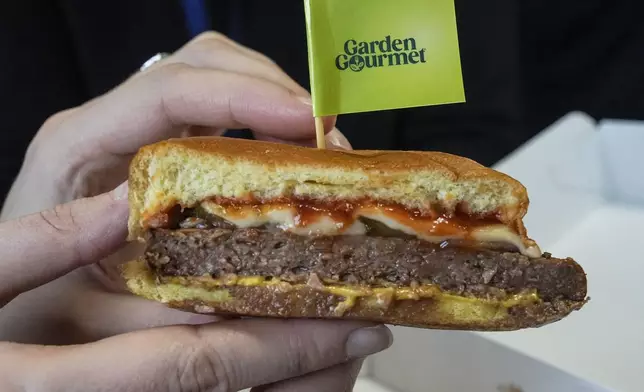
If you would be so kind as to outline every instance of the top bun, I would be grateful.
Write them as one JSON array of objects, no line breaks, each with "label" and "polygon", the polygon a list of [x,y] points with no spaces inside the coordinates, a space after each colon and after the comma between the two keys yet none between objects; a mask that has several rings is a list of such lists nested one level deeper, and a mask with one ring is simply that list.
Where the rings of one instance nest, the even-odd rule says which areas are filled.
[{"label": "top bun", "polygon": [[410,209],[427,211],[439,209],[446,212],[460,211],[475,216],[493,216],[501,222],[524,233],[522,219],[527,211],[529,201],[525,187],[515,179],[465,158],[438,152],[396,151],[353,151],[325,150],[273,143],[221,137],[196,137],[164,141],[143,147],[134,158],[130,167],[129,190],[130,212],[129,225],[130,239],[141,239],[146,230],[145,220],[176,205],[191,207],[211,197],[269,199],[299,197],[320,200],[351,200],[366,199],[395,203]]}]

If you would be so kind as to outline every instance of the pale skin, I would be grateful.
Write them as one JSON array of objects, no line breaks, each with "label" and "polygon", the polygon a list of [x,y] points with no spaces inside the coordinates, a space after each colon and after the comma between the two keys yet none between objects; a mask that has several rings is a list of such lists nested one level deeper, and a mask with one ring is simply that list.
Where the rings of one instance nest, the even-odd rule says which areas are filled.
[{"label": "pale skin", "polygon": [[[364,357],[387,348],[392,342],[388,328],[363,322],[335,321],[244,319],[229,320],[179,311],[127,294],[114,267],[141,252],[137,245],[125,246],[127,215],[127,166],[133,154],[143,145],[172,137],[223,133],[226,129],[251,128],[258,139],[313,145],[315,137],[309,94],[269,59],[216,33],[205,33],[146,71],[135,75],[110,92],[83,105],[54,115],[43,125],[30,146],[21,171],[5,203],[0,228],[0,391],[235,391],[252,387],[256,391],[350,391]],[[351,148],[348,142],[334,126],[335,118],[325,118],[328,148]]]}]

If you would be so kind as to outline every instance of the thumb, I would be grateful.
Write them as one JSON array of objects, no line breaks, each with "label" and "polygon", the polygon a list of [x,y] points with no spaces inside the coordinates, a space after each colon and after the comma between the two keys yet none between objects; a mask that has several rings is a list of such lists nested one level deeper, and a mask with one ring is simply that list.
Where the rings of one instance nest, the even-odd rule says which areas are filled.
[{"label": "thumb", "polygon": [[92,263],[108,255],[120,246],[126,238],[128,209],[127,200],[127,182],[113,191],[92,198],[82,199],[58,206],[53,209],[30,215],[0,224],[0,266],[2,270],[0,277],[0,306],[4,305],[20,293],[36,287],[63,275],[81,266]]},{"label": "thumb", "polygon": [[296,390],[312,391],[311,381],[321,381],[320,373],[314,373],[354,360],[360,360],[367,356],[388,348],[392,342],[391,332],[384,326],[374,326],[367,322],[303,320],[247,319],[197,326],[180,326],[157,328],[111,337],[91,344],[59,347],[42,347],[0,344],[0,389],[4,379],[25,390],[74,391],[137,391],[141,392],[164,391],[237,391],[254,386],[272,384],[282,380],[296,379],[308,374],[317,374],[308,382],[300,378],[296,385],[304,386]]}]

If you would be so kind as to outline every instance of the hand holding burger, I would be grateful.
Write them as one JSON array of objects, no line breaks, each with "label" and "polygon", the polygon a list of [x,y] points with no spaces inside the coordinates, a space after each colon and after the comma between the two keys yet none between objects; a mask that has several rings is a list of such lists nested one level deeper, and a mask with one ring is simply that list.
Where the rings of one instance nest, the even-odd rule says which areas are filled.
[{"label": "hand holding burger", "polygon": [[[1,220],[13,219],[85,197],[91,197],[108,191],[127,180],[129,162],[140,146],[173,137],[222,134],[226,129],[251,128],[258,139],[314,146],[315,140],[314,122],[308,93],[265,56],[235,43],[218,33],[210,32],[200,35],[173,54],[132,77],[111,91],[80,106],[55,114],[41,128],[30,145],[21,170],[3,206]],[[117,265],[139,254],[141,247],[131,244],[115,254],[20,296],[0,312],[0,340],[55,344],[82,343],[149,327],[186,323],[193,324],[216,321],[218,317],[200,316],[172,310],[129,295],[116,269]],[[327,144],[330,148],[351,148],[345,138],[334,126],[335,118],[326,118]]]},{"label": "hand holding burger", "polygon": [[[171,137],[221,134],[228,128],[251,128],[258,139],[313,145],[315,134],[308,93],[264,56],[212,32],[201,35],[171,56],[135,75],[111,91],[84,104],[52,116],[39,131],[28,150],[22,168],[3,206],[2,219],[9,234],[4,239],[3,273],[0,318],[0,341],[24,343],[1,343],[0,355],[1,390],[36,390],[46,384],[57,390],[91,391],[92,381],[103,390],[146,390],[137,381],[155,390],[175,390],[180,381],[186,390],[210,389],[213,375],[221,377],[221,368],[214,369],[205,354],[234,373],[223,377],[245,377],[243,382],[230,381],[230,388],[243,384],[261,383],[263,371],[273,374],[264,381],[271,382],[275,377],[292,378],[295,374],[339,359],[350,329],[372,324],[343,324],[340,331],[329,324],[253,321],[219,327],[184,327],[218,321],[218,316],[202,316],[173,310],[128,294],[115,267],[139,251],[137,246],[122,247],[127,224],[127,200],[103,194],[126,180],[131,156],[143,145]],[[301,390],[327,384],[336,390],[348,389],[360,369],[359,359],[274,385],[267,390]],[[325,120],[328,147],[350,148],[347,141],[333,126],[333,117]],[[379,344],[387,345],[389,334],[378,328],[366,335],[383,337]],[[260,342],[280,344],[288,357],[279,357],[276,346],[259,346]],[[169,330],[159,329],[139,334],[132,332],[173,325]],[[30,270],[26,270],[28,252],[34,252]],[[279,333],[269,338],[256,329]],[[303,360],[304,368],[294,369],[298,359]],[[322,340],[312,341],[310,333],[317,333]],[[224,390],[226,383],[217,385],[213,390]],[[62,348],[58,345],[93,343]],[[244,352],[240,347],[255,348],[254,352]],[[212,349],[220,343],[223,352]],[[210,375],[198,372],[216,369]],[[48,230],[34,231],[37,225]]]},{"label": "hand holding burger", "polygon": [[[390,343],[390,333],[385,327],[360,322],[285,321],[279,320],[236,320],[197,326],[170,326],[123,334],[84,345],[50,346],[0,342],[0,390],[5,391],[151,391],[234,391],[257,386],[262,391],[284,391],[315,390],[317,384],[325,390],[348,390],[353,382],[345,374],[357,375],[360,360],[365,356],[386,348]],[[122,186],[114,191],[91,198],[82,199],[45,211],[0,224],[0,258],[4,272],[0,277],[0,305],[5,305],[22,292],[46,283],[109,254],[125,239],[128,210],[126,186]]]}]

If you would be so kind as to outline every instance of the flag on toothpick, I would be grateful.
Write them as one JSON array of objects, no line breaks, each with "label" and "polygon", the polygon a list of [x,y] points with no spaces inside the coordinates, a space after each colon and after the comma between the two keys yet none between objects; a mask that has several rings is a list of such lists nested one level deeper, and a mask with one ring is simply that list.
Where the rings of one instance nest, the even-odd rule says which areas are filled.
[{"label": "flag on toothpick", "polygon": [[313,113],[315,117],[340,114],[464,102],[465,98],[460,61],[454,4],[454,0],[305,0],[305,5]]}]

